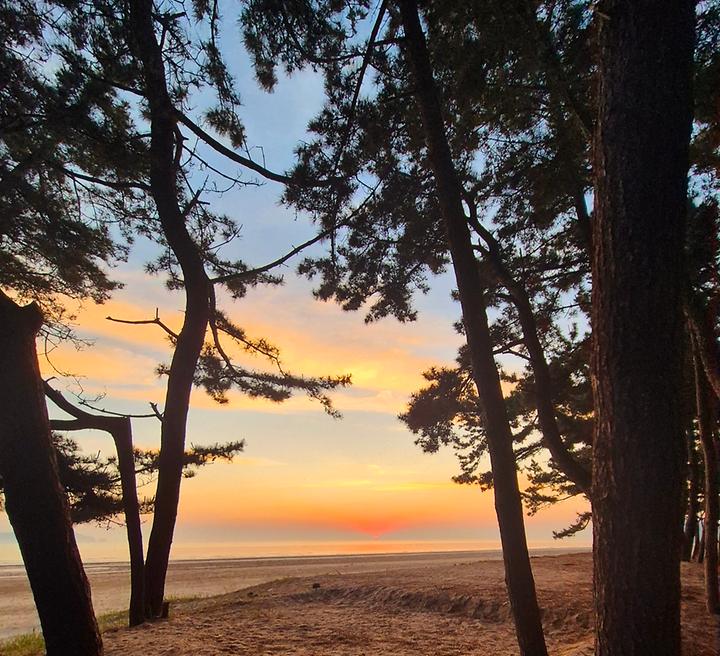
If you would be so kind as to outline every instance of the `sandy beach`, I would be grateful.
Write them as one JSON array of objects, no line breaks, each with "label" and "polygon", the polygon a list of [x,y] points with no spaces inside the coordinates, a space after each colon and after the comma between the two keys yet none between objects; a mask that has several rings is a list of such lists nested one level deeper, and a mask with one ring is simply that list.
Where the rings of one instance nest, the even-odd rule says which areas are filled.
[{"label": "sandy beach", "polygon": [[[284,578],[336,574],[350,574],[374,571],[393,571],[409,569],[420,571],[428,567],[448,565],[482,559],[491,560],[502,558],[499,550],[416,553],[278,557],[172,561],[169,566],[166,590],[167,597],[204,597],[222,594]],[[39,630],[39,623],[28,581],[22,566],[0,566],[0,640],[18,634]],[[130,593],[128,564],[109,563],[86,563],[85,568],[91,583],[94,608],[98,615],[127,608]],[[540,550],[536,553],[550,553],[554,550]]]},{"label": "sandy beach", "polygon": [[[294,654],[300,656],[345,654],[349,656],[432,655],[445,656],[475,653],[510,655],[518,654],[504,588],[502,563],[493,554],[464,552],[437,554],[350,556],[313,558],[255,559],[175,563],[170,575],[169,594],[208,594],[222,587],[236,590],[223,595],[172,603],[170,620],[162,620],[132,629],[115,629],[105,632],[106,656],[218,656],[224,654]],[[592,654],[591,560],[590,553],[534,556],[533,564],[549,649],[554,656],[588,656]],[[683,656],[715,656],[720,653],[719,626],[705,611],[701,566],[683,563]],[[90,571],[96,586],[96,604],[101,610],[116,573]],[[9,598],[3,590],[3,626],[8,618],[4,610]]]},{"label": "sandy beach", "polygon": [[[331,573],[278,580],[219,597],[174,605],[170,619],[132,629],[120,629],[105,633],[106,656],[128,656],[142,653],[148,656],[206,656],[226,654],[294,654],[300,656],[344,654],[350,656],[430,655],[457,656],[468,654],[509,655],[518,654],[505,593],[501,561],[459,560],[455,562],[417,562],[408,567],[392,567],[358,573]],[[591,599],[591,559],[589,554],[535,557],[533,563],[549,650],[557,656],[591,656],[593,651]],[[718,652],[718,624],[706,614],[703,601],[701,567],[683,564],[683,656],[716,656]]]}]

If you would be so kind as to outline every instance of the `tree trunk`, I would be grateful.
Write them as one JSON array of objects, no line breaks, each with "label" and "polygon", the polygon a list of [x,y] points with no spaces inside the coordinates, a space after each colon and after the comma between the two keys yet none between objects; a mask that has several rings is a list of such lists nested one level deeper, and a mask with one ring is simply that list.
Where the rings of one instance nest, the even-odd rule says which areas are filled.
[{"label": "tree trunk", "polygon": [[76,419],[70,420],[51,420],[50,425],[53,430],[70,431],[91,429],[105,431],[112,436],[116,450],[120,475],[123,507],[128,541],[131,579],[131,592],[129,608],[129,626],[135,626],[143,623],[145,618],[144,605],[144,562],[142,533],[140,515],[140,507],[137,491],[131,422],[129,417],[111,417],[92,414],[73,405],[58,391],[45,382],[44,387],[45,394],[59,408]]},{"label": "tree trunk", "polygon": [[145,619],[144,551],[140,513],[140,507],[137,490],[132,432],[130,417],[119,418],[111,432],[117,452],[123,499],[123,504],[128,542],[131,574],[131,594],[128,613],[129,617],[129,626],[135,626],[143,623]]},{"label": "tree trunk", "polygon": [[599,5],[594,19],[599,22],[599,107],[595,147],[595,203],[592,308],[593,344],[593,387],[597,420],[593,454],[593,487],[594,567],[597,656],[676,655],[680,654],[680,561],[684,457],[683,392],[683,333],[680,309],[682,303],[684,223],[687,199],[688,151],[692,113],[691,85],[694,30],[694,3],[690,1],[606,0]]},{"label": "tree trunk", "polygon": [[703,529],[704,551],[704,566],[707,610],[713,614],[720,613],[720,594],[718,576],[718,517],[719,513],[718,502],[718,465],[713,436],[714,426],[717,416],[717,399],[710,389],[697,347],[695,342],[695,376],[698,423],[705,468],[704,488],[705,506]]},{"label": "tree trunk", "polygon": [[36,351],[35,340],[42,323],[42,315],[36,304],[20,307],[0,291],[0,396],[3,400],[4,414],[0,427],[0,474],[3,478],[6,510],[18,542],[32,590],[41,624],[48,656],[93,656],[102,654],[102,643],[92,606],[89,585],[82,564],[72,528],[65,494],[59,480]]},{"label": "tree trunk", "polygon": [[524,286],[514,278],[503,262],[499,245],[491,233],[476,222],[476,229],[487,243],[488,257],[496,278],[507,290],[513,299],[533,372],[534,382],[533,388],[540,427],[544,445],[550,453],[557,466],[570,481],[583,493],[589,497],[591,486],[591,472],[576,459],[563,442],[557,422],[553,397],[553,386],[549,368],[537,329],[537,324],[527,291]]},{"label": "tree trunk", "polygon": [[439,100],[415,0],[400,0],[399,4],[405,36],[404,43],[408,59],[415,78],[416,92],[441,208],[446,227],[459,293],[467,339],[470,349],[474,378],[480,399],[492,467],[496,509],[502,544],[507,586],[521,655],[543,656],[547,654],[527,547],[523,516],[510,428],[493,351],[479,273],[462,204],[461,189],[447,141]]},{"label": "tree trunk", "polygon": [[702,563],[702,553],[704,546],[704,538],[702,534],[702,530],[701,523],[696,524],[695,536],[691,556],[691,561],[694,562]]},{"label": "tree trunk", "polygon": [[694,443],[694,432],[688,431],[687,441],[688,463],[688,484],[686,509],[686,515],[683,534],[682,556],[682,560],[688,562],[691,560],[694,542],[698,527],[699,495],[700,474],[698,456]]},{"label": "tree trunk", "polygon": [[703,365],[707,379],[717,398],[720,399],[720,348],[714,328],[715,322],[715,313],[698,298],[691,293],[684,298],[684,309],[696,346],[697,354]]},{"label": "tree trunk", "polygon": [[181,195],[177,187],[176,142],[176,115],[168,90],[162,51],[155,34],[153,20],[153,0],[130,0],[128,43],[143,66],[143,89],[149,105],[151,128],[150,161],[150,179],[151,189],[164,235],[182,270],[185,293],[185,316],[182,328],[178,335],[169,372],[162,425],[154,519],[148,546],[145,575],[146,611],[149,617],[158,617],[162,615],[165,582],[179,501],[189,404],[196,365],[202,349],[210,314],[209,303],[210,283],[197,247],[189,233],[179,203]]}]

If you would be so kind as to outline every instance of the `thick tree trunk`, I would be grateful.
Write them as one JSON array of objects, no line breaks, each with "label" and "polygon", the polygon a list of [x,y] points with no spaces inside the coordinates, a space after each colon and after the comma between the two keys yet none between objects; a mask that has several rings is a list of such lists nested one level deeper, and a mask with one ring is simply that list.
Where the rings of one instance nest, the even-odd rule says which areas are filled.
[{"label": "thick tree trunk", "polygon": [[143,623],[145,619],[144,602],[144,562],[140,507],[137,491],[131,421],[129,417],[111,417],[92,414],[74,406],[58,391],[54,389],[46,382],[43,387],[46,395],[56,406],[76,418],[72,420],[51,420],[51,429],[72,431],[88,429],[108,432],[113,438],[117,456],[121,482],[122,497],[129,551],[131,579],[131,594],[128,614],[129,626],[135,626]]},{"label": "thick tree trunk", "polygon": [[520,650],[523,655],[543,656],[547,654],[527,547],[522,508],[510,428],[493,351],[478,269],[462,204],[462,194],[447,141],[439,100],[415,0],[399,0],[405,38],[406,54],[415,78],[416,91],[441,208],[446,227],[460,298],[467,339],[471,354],[473,373],[481,403],[492,468],[496,510],[499,524],[508,591]]},{"label": "thick tree trunk", "polygon": [[3,478],[6,511],[18,541],[39,615],[48,656],[93,656],[102,654],[102,643],[92,606],[89,585],[83,568],[72,528],[65,494],[59,480],[36,351],[35,340],[42,323],[41,311],[35,304],[21,308],[0,291],[0,393],[4,406],[3,420],[0,424],[0,474]]},{"label": "thick tree trunk", "polygon": [[688,483],[686,509],[685,521],[683,535],[682,553],[681,557],[683,561],[690,562],[693,551],[693,546],[698,527],[699,495],[700,473],[697,450],[694,445],[694,433],[689,430],[687,438],[688,468]]},{"label": "thick tree trunk", "polygon": [[708,612],[715,614],[720,613],[720,594],[718,576],[718,540],[717,536],[719,515],[718,498],[718,463],[713,436],[717,415],[717,399],[710,389],[697,347],[695,342],[695,378],[698,422],[705,469],[704,487],[705,507],[703,528],[706,601]]},{"label": "thick tree trunk", "polygon": [[209,303],[210,284],[196,245],[188,232],[179,203],[180,195],[177,185],[177,166],[175,162],[176,114],[169,95],[162,52],[154,32],[152,0],[130,0],[129,5],[129,44],[143,65],[143,89],[149,105],[151,126],[150,165],[151,189],[164,235],[182,270],[185,293],[185,319],[177,339],[169,372],[162,425],[157,488],[153,524],[149,541],[145,571],[146,610],[149,617],[159,617],[162,613],[165,582],[179,501],[189,404],[195,370],[203,345],[210,314]]},{"label": "thick tree trunk", "polygon": [[593,456],[593,489],[594,565],[597,656],[676,655],[680,654],[680,562],[684,444],[682,376],[683,357],[682,302],[683,272],[682,261],[692,103],[691,80],[694,31],[694,3],[689,0],[659,2],[648,0],[605,0],[594,18],[599,22],[599,109],[595,148],[595,214],[593,238],[592,324],[593,328],[593,386],[597,419]]}]

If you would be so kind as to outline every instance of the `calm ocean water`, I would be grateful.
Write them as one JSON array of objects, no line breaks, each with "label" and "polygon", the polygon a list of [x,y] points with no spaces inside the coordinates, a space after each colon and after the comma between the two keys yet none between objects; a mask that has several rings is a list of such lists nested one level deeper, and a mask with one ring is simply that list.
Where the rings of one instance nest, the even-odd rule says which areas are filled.
[{"label": "calm ocean water", "polygon": [[[300,542],[296,541],[235,543],[231,542],[174,543],[171,560],[205,560],[247,558],[286,558],[290,557],[371,554],[383,554],[468,551],[491,551],[499,549],[497,541],[405,541],[373,540],[369,541],[322,541]],[[122,563],[128,562],[127,547],[121,542],[84,542],[79,539],[79,547],[85,564]],[[16,544],[0,544],[0,566],[4,573],[22,565],[20,554]],[[535,545],[540,548],[560,545]]]},{"label": "calm ocean water", "polygon": [[[481,552],[489,558],[501,556],[500,545],[495,541],[404,541],[375,540],[371,541],[282,542],[264,543],[174,543],[171,561],[269,559],[361,555],[398,554],[414,554],[448,552]],[[113,571],[129,562],[124,544],[79,543],[83,561],[88,569],[96,572]],[[0,544],[0,577],[24,576],[24,568],[16,545]],[[561,551],[571,551],[589,549],[589,545],[575,543],[550,542],[529,545],[531,552],[536,555]]]}]

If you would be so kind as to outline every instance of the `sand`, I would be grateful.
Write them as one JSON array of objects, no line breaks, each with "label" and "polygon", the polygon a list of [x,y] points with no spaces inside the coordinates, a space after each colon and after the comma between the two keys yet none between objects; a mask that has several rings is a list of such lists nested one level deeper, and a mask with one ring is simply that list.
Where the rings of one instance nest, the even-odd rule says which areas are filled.
[{"label": "sand", "polygon": [[[332,573],[345,574],[373,571],[398,570],[464,562],[470,559],[500,559],[501,553],[497,551],[469,551],[404,554],[367,554],[356,556],[311,556],[171,561],[169,566],[166,590],[167,597],[202,597],[226,593],[282,578],[307,576]],[[28,581],[23,568],[18,566],[0,566],[0,640],[18,634],[38,631],[40,627]],[[84,566],[90,580],[95,611],[100,614],[126,609],[129,602],[129,575],[127,563],[89,563]]]},{"label": "sand", "polygon": [[[148,656],[205,656],[227,654],[257,655],[282,654],[304,656],[396,656],[489,654],[489,656],[518,654],[505,593],[501,561],[472,561],[451,563],[418,563],[414,566],[351,574],[337,573],[282,579],[214,598],[173,605],[170,619],[131,629],[114,630],[105,634],[106,656],[127,656],[141,654]],[[592,656],[591,561],[589,553],[533,558],[533,564],[549,649],[554,656]],[[718,652],[718,623],[704,611],[701,567],[683,564],[683,656],[716,656]]]},{"label": "sand", "polygon": [[[441,656],[479,654],[510,656],[518,653],[505,592],[502,562],[485,554],[467,553],[277,559],[243,559],[235,561],[194,561],[175,563],[170,573],[169,592],[204,594],[222,589],[243,588],[223,595],[172,603],[170,618],[131,629],[116,629],[105,632],[106,656],[198,656],[287,654],[301,656]],[[549,650],[552,656],[592,656],[591,558],[589,553],[535,557],[533,565]],[[701,566],[683,563],[683,656],[717,656],[720,652],[720,626],[705,612]],[[120,573],[94,571],[96,607],[113,599],[103,597]]]}]

